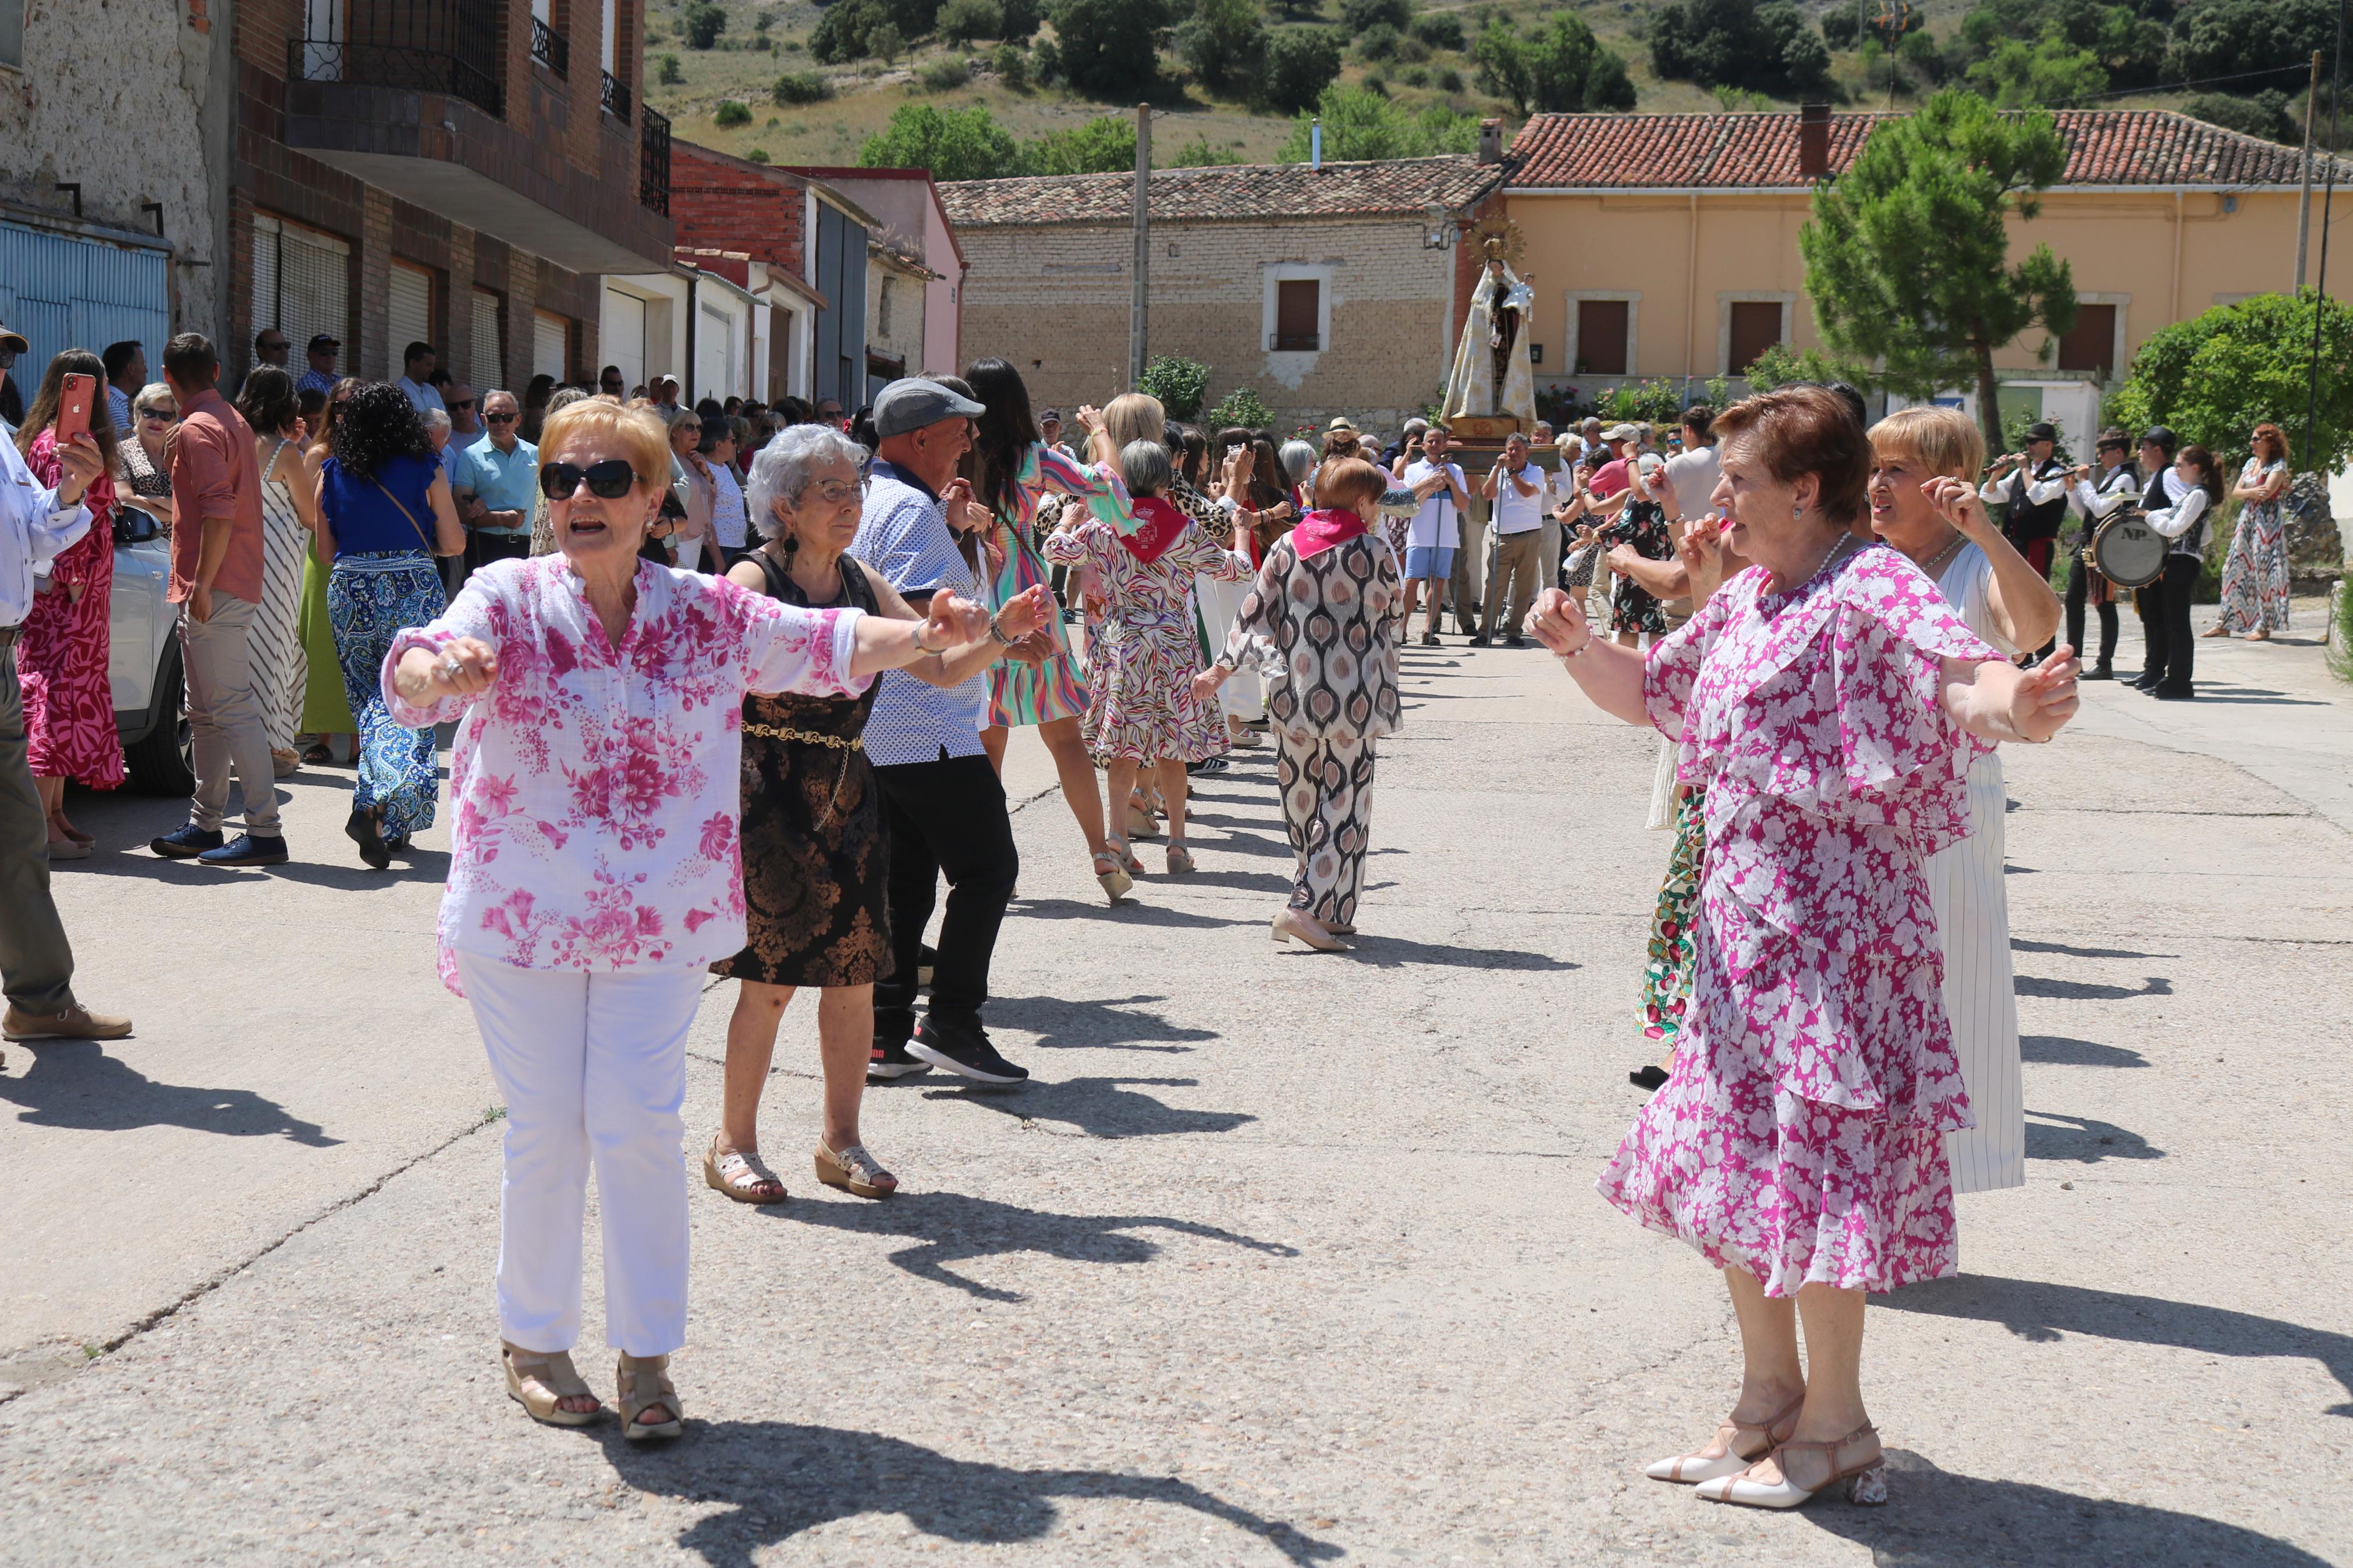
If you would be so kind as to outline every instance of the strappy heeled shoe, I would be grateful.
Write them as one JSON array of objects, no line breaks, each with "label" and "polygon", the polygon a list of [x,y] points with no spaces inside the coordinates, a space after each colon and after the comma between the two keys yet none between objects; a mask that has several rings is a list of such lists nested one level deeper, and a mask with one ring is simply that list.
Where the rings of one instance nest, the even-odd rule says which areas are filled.
[{"label": "strappy heeled shoe", "polygon": [[500,1356],[507,1391],[536,1422],[565,1427],[583,1427],[601,1418],[606,1412],[600,1401],[594,1409],[586,1412],[563,1409],[559,1402],[567,1397],[594,1396],[592,1389],[580,1378],[568,1352],[533,1352],[501,1341]]},{"label": "strappy heeled shoe", "polygon": [[1145,874],[1145,868],[1134,853],[1127,837],[1117,834],[1107,834],[1105,840],[1109,852],[1132,877]]},{"label": "strappy heeled shoe", "polygon": [[844,1190],[861,1197],[879,1199],[890,1197],[899,1187],[896,1176],[885,1169],[859,1143],[851,1143],[838,1151],[829,1148],[821,1138],[814,1155],[816,1175],[822,1184]]},{"label": "strappy heeled shoe", "polygon": [[[1780,1479],[1771,1483],[1751,1479],[1746,1471],[1702,1484],[1695,1494],[1709,1500],[1780,1510],[1798,1508],[1837,1483],[1843,1482],[1847,1500],[1862,1506],[1883,1506],[1887,1500],[1884,1458],[1874,1427],[1869,1423],[1838,1440],[1823,1442],[1781,1442],[1775,1447],[1769,1456],[1781,1470]],[[1799,1485],[1789,1475],[1789,1455],[1810,1452],[1822,1454],[1831,1474],[1812,1486]],[[1838,1458],[1842,1450],[1867,1438],[1872,1441],[1869,1457],[1841,1465]]]},{"label": "strappy heeled shoe", "polygon": [[1167,872],[1172,875],[1189,873],[1195,869],[1195,860],[1184,839],[1172,837],[1166,847],[1166,864]]},{"label": "strappy heeled shoe", "polygon": [[1645,1468],[1646,1478],[1672,1484],[1691,1485],[1741,1473],[1773,1451],[1784,1433],[1792,1429],[1805,1401],[1802,1391],[1783,1408],[1758,1424],[1729,1417],[1719,1426],[1715,1437],[1724,1443],[1725,1453],[1716,1456],[1706,1455],[1704,1450],[1661,1459]]},{"label": "strappy heeled shoe", "polygon": [[739,1203],[757,1205],[783,1203],[787,1195],[780,1179],[760,1160],[757,1151],[719,1150],[716,1134],[702,1162],[707,1185]]},{"label": "strappy heeled shoe", "polygon": [[[638,1357],[621,1352],[617,1367],[617,1402],[621,1412],[623,1437],[632,1441],[678,1437],[682,1432],[682,1409],[674,1385],[666,1374],[669,1356]],[[657,1408],[665,1412],[668,1419],[653,1421],[640,1419],[646,1411]]]},{"label": "strappy heeled shoe", "polygon": [[1092,856],[1095,878],[1110,903],[1116,905],[1134,887],[1133,878],[1117,857],[1108,850]]}]

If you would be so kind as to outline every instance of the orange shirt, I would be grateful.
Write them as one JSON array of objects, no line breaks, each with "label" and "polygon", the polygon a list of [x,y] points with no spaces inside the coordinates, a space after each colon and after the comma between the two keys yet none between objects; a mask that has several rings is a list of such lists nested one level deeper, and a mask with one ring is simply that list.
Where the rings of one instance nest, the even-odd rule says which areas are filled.
[{"label": "orange shirt", "polygon": [[195,587],[202,548],[205,519],[229,518],[232,525],[228,549],[212,585],[216,591],[255,604],[262,597],[264,572],[264,526],[259,470],[252,432],[240,415],[215,389],[203,392],[185,405],[167,455],[177,520],[172,533],[170,602],[186,601]]}]

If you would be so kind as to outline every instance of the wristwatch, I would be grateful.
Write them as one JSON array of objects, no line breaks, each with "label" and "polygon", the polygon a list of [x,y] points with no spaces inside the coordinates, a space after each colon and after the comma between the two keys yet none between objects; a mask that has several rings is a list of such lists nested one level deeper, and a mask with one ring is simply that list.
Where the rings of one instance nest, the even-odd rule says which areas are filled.
[{"label": "wristwatch", "polygon": [[988,622],[989,632],[993,639],[1002,647],[1009,648],[1015,646],[1015,639],[1008,637],[1002,630],[996,616],[992,614]]}]

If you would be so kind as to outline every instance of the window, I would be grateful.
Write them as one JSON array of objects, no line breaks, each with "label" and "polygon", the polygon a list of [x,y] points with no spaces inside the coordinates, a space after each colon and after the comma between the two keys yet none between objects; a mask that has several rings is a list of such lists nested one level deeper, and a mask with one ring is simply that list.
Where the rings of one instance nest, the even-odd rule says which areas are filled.
[{"label": "window", "polygon": [[1628,348],[1632,302],[1622,300],[1587,299],[1577,301],[1577,331],[1573,374],[1622,375],[1631,371]]},{"label": "window", "polygon": [[878,334],[888,339],[892,333],[893,303],[892,279],[885,274],[879,277],[877,317],[876,324]]},{"label": "window", "polygon": [[543,311],[534,311],[532,374],[550,375],[559,383],[565,379],[569,341],[568,323],[565,318]]},{"label": "window", "polygon": [[1275,324],[1270,346],[1274,352],[1314,352],[1321,348],[1320,321],[1322,285],[1317,279],[1280,279],[1276,284]]},{"label": "window", "polygon": [[23,37],[27,0],[0,0],[0,65],[21,68],[23,63]]},{"label": "window", "polygon": [[[255,218],[251,327],[253,334],[274,328],[293,345],[290,363],[300,376],[309,340],[321,332],[343,341],[349,332],[349,245],[340,238],[290,224],[266,214]],[[340,370],[349,374],[355,363],[348,357],[338,362]]]},{"label": "window", "polygon": [[1783,342],[1783,304],[1777,300],[1738,300],[1729,304],[1729,336],[1726,374],[1742,374],[1764,351]]},{"label": "window", "polygon": [[479,395],[503,385],[506,378],[501,327],[501,300],[495,293],[477,288],[472,292],[471,302],[470,375]]},{"label": "window", "polygon": [[2057,367],[2063,371],[2094,372],[2105,381],[2114,375],[2115,344],[2118,309],[2115,304],[2079,304],[2074,327],[2057,341]]},{"label": "window", "polygon": [[395,259],[390,263],[388,280],[387,334],[387,378],[396,378],[404,374],[406,347],[412,342],[431,342],[432,275],[425,268]]}]

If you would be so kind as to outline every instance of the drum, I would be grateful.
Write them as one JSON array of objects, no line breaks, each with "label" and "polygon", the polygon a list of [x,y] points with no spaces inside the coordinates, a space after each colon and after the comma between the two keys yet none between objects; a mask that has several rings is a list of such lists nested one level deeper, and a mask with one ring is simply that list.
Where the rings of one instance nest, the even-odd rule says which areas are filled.
[{"label": "drum", "polygon": [[2162,574],[2170,542],[2150,526],[2140,513],[2129,510],[2112,519],[2099,528],[2087,552],[2093,566],[2119,588],[2135,589],[2155,581]]}]

